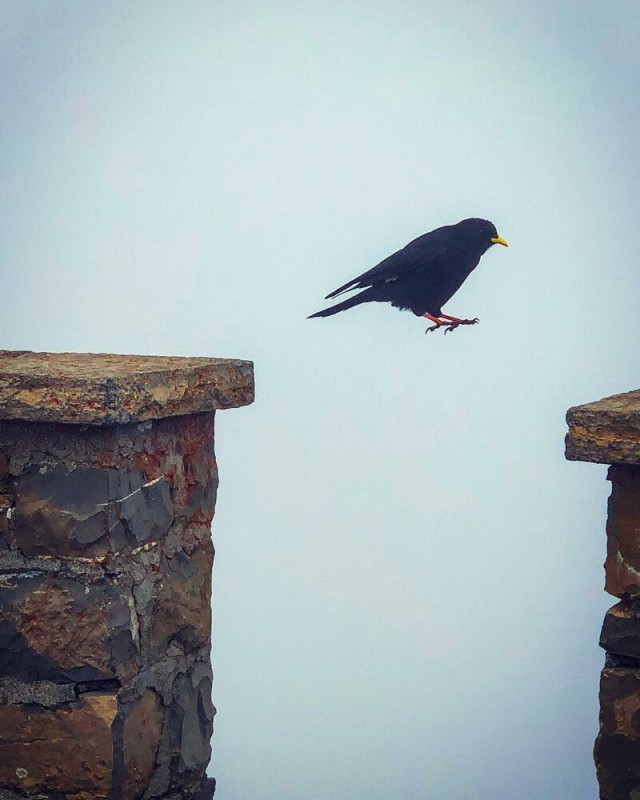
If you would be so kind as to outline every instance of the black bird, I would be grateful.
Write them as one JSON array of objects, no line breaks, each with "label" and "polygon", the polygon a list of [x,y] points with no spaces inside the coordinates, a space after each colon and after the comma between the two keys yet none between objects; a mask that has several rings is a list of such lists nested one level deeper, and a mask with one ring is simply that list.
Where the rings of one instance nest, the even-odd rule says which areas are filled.
[{"label": "black bird", "polygon": [[329,316],[365,302],[389,302],[398,309],[411,310],[415,315],[425,317],[434,323],[426,332],[445,326],[445,334],[461,325],[476,324],[478,319],[465,319],[443,314],[442,307],[456,292],[477,265],[482,255],[494,244],[508,246],[506,241],[498,234],[494,224],[484,219],[470,218],[453,225],[440,227],[415,239],[371,269],[348,282],[326,296],[328,300],[350,290],[363,289],[365,290],[335,305],[311,315],[309,318]]}]

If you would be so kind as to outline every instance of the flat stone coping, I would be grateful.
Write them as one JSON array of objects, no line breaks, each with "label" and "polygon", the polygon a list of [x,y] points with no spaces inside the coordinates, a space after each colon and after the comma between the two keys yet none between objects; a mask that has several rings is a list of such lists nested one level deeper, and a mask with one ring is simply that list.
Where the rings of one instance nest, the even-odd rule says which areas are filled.
[{"label": "flat stone coping", "polygon": [[16,420],[73,424],[106,425],[119,424],[249,405],[254,399],[253,362],[231,359],[75,353],[39,353],[27,351],[0,351],[0,420]]},{"label": "flat stone coping", "polygon": [[569,431],[566,437],[566,459],[609,464],[640,464],[640,389],[612,396],[598,401],[570,408],[567,413],[567,420]]}]

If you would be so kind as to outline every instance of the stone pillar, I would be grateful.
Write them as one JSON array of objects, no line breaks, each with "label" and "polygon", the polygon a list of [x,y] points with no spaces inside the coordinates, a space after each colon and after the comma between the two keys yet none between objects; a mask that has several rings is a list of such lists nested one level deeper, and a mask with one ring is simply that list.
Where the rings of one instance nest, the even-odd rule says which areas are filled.
[{"label": "stone pillar", "polygon": [[211,570],[214,556],[210,528],[216,498],[217,472],[213,448],[215,411],[253,402],[252,363],[238,360],[14,352],[0,352],[0,797],[47,800],[118,800],[212,797],[214,782],[205,777],[215,710],[211,702],[210,627]]},{"label": "stone pillar", "polygon": [[600,728],[594,751],[601,800],[640,800],[640,390],[569,409],[567,417],[569,431],[566,442],[567,459],[609,464],[608,479],[613,484],[608,506],[606,559],[605,564],[605,590],[621,600],[606,613],[599,644],[606,650],[605,666],[601,673],[600,692]]}]

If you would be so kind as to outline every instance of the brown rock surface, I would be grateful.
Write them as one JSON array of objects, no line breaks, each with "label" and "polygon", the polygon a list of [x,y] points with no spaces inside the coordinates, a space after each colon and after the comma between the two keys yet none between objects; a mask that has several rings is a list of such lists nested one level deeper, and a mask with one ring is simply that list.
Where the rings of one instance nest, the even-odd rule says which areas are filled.
[{"label": "brown rock surface", "polygon": [[59,793],[69,800],[107,800],[110,796],[113,762],[111,728],[117,712],[117,698],[111,694],[93,694],[67,706],[51,710],[36,706],[0,705],[0,786],[33,795],[38,792]]},{"label": "brown rock surface", "polygon": [[610,654],[630,659],[637,659],[640,667],[640,601],[625,601],[617,604],[610,608],[605,616],[600,638],[600,646]]},{"label": "brown rock surface", "polygon": [[211,701],[210,627],[211,571],[214,553],[210,527],[215,507],[218,479],[213,440],[215,410],[253,401],[252,364],[240,361],[0,352],[0,796],[45,800],[140,800],[143,796],[181,799],[212,796],[214,782],[205,779],[215,710]]},{"label": "brown rock surface", "polygon": [[169,482],[162,476],[146,483],[140,470],[113,470],[78,467],[71,472],[60,465],[51,470],[30,470],[22,474],[17,482],[15,513],[15,533],[17,545],[25,555],[66,555],[99,556],[135,547],[152,539],[156,540],[165,537],[173,520]]},{"label": "brown rock surface", "polygon": [[26,648],[45,656],[62,671],[72,674],[75,670],[83,668],[86,672],[85,679],[110,676],[108,637],[110,630],[106,599],[93,588],[93,594],[84,595],[85,586],[73,586],[67,581],[61,581],[55,578],[48,578],[40,582],[36,579],[27,582],[37,584],[26,594],[19,593],[17,601],[6,610],[5,618],[14,622],[16,629],[25,641]]},{"label": "brown rock surface", "polygon": [[194,358],[74,353],[44,353],[0,351],[0,419],[17,419],[35,422],[57,422],[77,424],[106,425],[139,421],[247,405],[254,400],[253,366],[252,362],[233,359]]},{"label": "brown rock surface", "polygon": [[167,560],[160,573],[161,579],[156,589],[154,608],[149,614],[151,624],[149,632],[149,646],[153,660],[161,655],[173,641],[186,652],[193,652],[207,645],[210,639],[211,625],[211,573],[213,562],[213,547],[209,541],[188,558],[181,550],[174,558]]},{"label": "brown rock surface", "polygon": [[0,576],[0,675],[8,675],[24,681],[50,680],[59,683],[112,679],[123,676],[135,668],[135,653],[131,624],[131,615],[126,591],[106,581],[98,584],[86,585],[70,578],[51,576],[18,574],[12,577]]},{"label": "brown rock surface", "polygon": [[134,800],[142,795],[148,786],[155,764],[157,752],[163,730],[164,710],[160,697],[153,691],[146,691],[128,715],[124,723],[123,746],[124,776],[125,776],[122,800]]},{"label": "brown rock surface", "polygon": [[612,484],[612,491],[608,502],[607,533],[607,556],[605,564],[605,590],[611,594],[620,597],[640,597],[640,467],[616,465],[610,468],[608,476]]},{"label": "brown rock surface", "polygon": [[640,670],[623,668],[605,668],[602,672],[600,688],[600,731],[596,741],[594,754],[602,798],[609,800],[629,800],[640,796]]},{"label": "brown rock surface", "polygon": [[640,390],[612,396],[598,401],[570,408],[567,413],[567,420],[569,431],[566,437],[566,458],[572,460],[611,464],[640,464]]}]

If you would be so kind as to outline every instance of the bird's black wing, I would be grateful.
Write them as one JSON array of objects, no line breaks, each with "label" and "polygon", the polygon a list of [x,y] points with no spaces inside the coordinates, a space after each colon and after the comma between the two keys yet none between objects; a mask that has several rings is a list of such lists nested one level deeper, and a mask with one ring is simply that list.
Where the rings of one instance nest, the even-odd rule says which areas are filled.
[{"label": "bird's black wing", "polygon": [[331,299],[349,290],[358,289],[374,286],[395,280],[408,272],[419,270],[426,270],[439,264],[446,255],[449,248],[448,237],[445,232],[450,225],[427,233],[413,240],[400,250],[389,256],[372,268],[343,285],[326,296],[326,299]]}]

